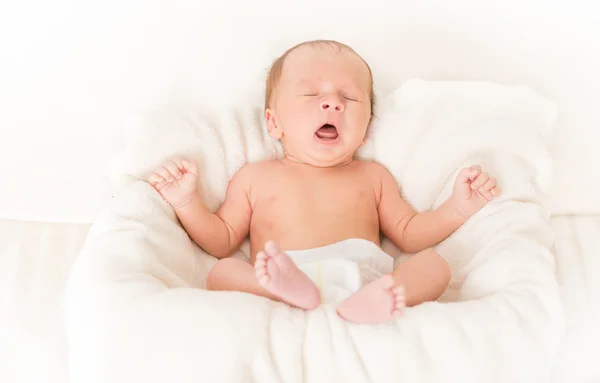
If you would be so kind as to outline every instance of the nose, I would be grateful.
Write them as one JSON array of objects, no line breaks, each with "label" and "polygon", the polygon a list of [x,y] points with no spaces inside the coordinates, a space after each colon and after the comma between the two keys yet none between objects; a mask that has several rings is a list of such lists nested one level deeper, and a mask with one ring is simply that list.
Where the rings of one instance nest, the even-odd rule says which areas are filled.
[{"label": "nose", "polygon": [[343,112],[344,110],[344,106],[340,99],[336,97],[328,97],[320,103],[320,106],[321,110],[326,111],[332,111]]}]

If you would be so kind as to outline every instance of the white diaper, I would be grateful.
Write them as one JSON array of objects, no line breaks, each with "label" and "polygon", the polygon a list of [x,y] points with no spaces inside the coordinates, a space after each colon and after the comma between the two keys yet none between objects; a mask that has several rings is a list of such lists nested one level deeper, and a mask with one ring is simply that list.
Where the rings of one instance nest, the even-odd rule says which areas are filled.
[{"label": "white diaper", "polygon": [[379,278],[383,275],[389,273],[393,270],[393,258],[372,242],[362,239],[349,239],[334,244],[312,249],[292,251],[285,251],[299,268],[315,283],[321,292],[321,303],[326,304],[337,304],[358,290],[361,286]]}]

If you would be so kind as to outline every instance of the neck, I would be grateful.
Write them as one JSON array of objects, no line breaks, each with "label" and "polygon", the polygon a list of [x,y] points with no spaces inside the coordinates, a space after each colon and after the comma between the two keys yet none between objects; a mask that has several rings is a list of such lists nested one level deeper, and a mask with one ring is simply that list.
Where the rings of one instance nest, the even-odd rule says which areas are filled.
[{"label": "neck", "polygon": [[328,165],[316,165],[308,163],[297,158],[286,153],[284,157],[284,160],[298,164],[306,165],[316,167],[323,168],[327,168],[340,167],[345,166],[351,163],[354,159],[353,157],[350,158],[341,162]]}]

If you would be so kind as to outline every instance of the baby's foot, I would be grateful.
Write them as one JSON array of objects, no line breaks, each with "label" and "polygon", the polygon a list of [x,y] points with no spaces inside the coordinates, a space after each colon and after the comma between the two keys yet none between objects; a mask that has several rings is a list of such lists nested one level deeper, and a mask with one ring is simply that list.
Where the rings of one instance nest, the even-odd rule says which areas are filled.
[{"label": "baby's foot", "polygon": [[320,302],[320,293],[318,289],[308,276],[299,269],[293,262],[290,257],[280,250],[274,241],[270,241],[266,243],[264,251],[257,252],[255,264],[256,276],[260,285],[279,298],[283,301],[291,305],[304,309],[313,309],[319,306]]},{"label": "baby's foot", "polygon": [[344,301],[340,303],[337,309],[338,314],[346,320],[358,323],[382,323],[399,315],[405,306],[405,295],[403,286],[394,287],[394,281],[391,275],[385,275],[379,279],[365,286]]}]

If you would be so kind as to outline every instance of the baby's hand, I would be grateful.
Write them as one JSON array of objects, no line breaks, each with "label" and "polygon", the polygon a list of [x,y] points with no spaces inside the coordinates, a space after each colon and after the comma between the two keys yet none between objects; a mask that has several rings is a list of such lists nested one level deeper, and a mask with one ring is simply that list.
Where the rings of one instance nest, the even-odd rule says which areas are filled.
[{"label": "baby's hand", "polygon": [[196,164],[185,159],[176,159],[167,161],[161,166],[156,169],[149,179],[149,183],[158,191],[169,204],[175,208],[179,208],[184,206],[192,200],[197,194],[198,169]]},{"label": "baby's hand", "polygon": [[483,173],[480,166],[476,165],[462,169],[456,180],[451,198],[458,213],[465,218],[469,218],[483,207],[494,198],[500,195],[501,191],[494,178],[490,178],[487,173]]}]

